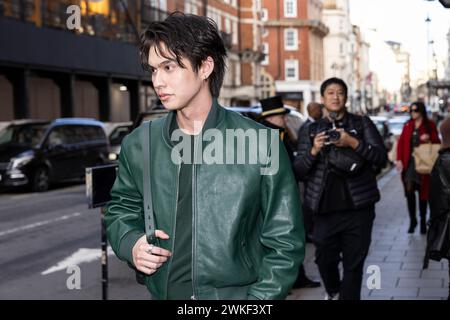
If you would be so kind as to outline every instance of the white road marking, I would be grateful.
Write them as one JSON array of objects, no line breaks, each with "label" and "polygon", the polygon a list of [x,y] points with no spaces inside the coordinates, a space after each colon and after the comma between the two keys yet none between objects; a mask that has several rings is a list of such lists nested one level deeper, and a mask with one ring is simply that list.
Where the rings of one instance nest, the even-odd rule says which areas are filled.
[{"label": "white road marking", "polygon": [[[79,250],[74,253],[70,256],[59,262],[57,264],[42,272],[41,275],[45,275],[59,271],[65,270],[69,267],[74,266],[78,266],[83,263],[91,262],[97,260],[101,258],[101,249],[80,248]],[[112,247],[108,247],[108,256],[109,256],[114,254],[111,248]]]},{"label": "white road marking", "polygon": [[46,225],[57,222],[67,220],[71,218],[77,217],[81,215],[81,213],[77,212],[72,214],[62,216],[54,219],[46,220],[19,227],[3,231],[0,231],[0,237],[23,231],[32,229]]}]

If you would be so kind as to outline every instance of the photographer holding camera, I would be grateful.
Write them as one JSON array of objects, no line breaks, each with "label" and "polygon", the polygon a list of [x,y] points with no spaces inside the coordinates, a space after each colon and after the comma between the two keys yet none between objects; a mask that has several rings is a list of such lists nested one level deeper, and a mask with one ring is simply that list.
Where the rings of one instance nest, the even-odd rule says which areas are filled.
[{"label": "photographer holding camera", "polygon": [[[347,86],[343,80],[336,78],[330,78],[323,82],[320,89],[322,102],[325,107],[326,117],[303,128],[300,132],[297,157],[294,166],[297,177],[305,183],[305,195],[304,204],[314,215],[313,241],[316,247],[316,262],[327,292],[327,299],[360,300],[360,295],[364,262],[370,246],[372,226],[375,215],[375,203],[381,199],[376,180],[376,173],[387,164],[387,154],[382,139],[370,118],[360,116],[347,112],[345,106],[347,99]],[[343,266],[343,278],[341,281],[338,266],[342,256]]]}]

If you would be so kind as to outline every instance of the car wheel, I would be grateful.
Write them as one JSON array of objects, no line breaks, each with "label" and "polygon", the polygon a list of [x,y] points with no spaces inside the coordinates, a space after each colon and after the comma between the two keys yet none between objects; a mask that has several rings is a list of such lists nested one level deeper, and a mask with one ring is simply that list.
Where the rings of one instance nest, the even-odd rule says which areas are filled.
[{"label": "car wheel", "polygon": [[48,190],[49,189],[50,181],[49,172],[47,168],[43,167],[40,167],[36,170],[33,181],[32,190],[35,192],[43,192]]}]

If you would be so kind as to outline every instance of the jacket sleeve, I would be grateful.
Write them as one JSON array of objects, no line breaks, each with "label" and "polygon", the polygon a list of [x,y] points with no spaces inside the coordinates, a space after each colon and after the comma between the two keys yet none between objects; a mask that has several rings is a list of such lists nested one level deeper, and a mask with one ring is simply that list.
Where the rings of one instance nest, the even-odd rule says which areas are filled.
[{"label": "jacket sleeve", "polygon": [[387,155],[387,151],[383,143],[383,141],[376,127],[370,118],[364,115],[362,122],[363,122],[363,140],[359,140],[359,144],[355,151],[363,158],[371,164],[377,167],[382,168],[386,166],[388,158]]},{"label": "jacket sleeve", "polygon": [[119,165],[117,177],[111,191],[111,196],[112,200],[108,203],[105,218],[105,223],[107,231],[107,236],[113,250],[121,260],[125,260],[133,265],[132,248],[139,238],[145,234],[143,212],[142,196],[137,186],[127,159],[127,155],[129,148],[128,142],[129,135],[123,141],[119,158]]},{"label": "jacket sleeve", "polygon": [[445,214],[450,211],[450,194],[445,192],[446,187],[443,183],[440,177],[439,169],[441,170],[443,175],[444,175],[448,178],[450,176],[449,172],[450,164],[449,158],[442,158],[442,155],[440,155],[436,161],[430,176],[429,202],[430,204],[430,220],[432,221]]},{"label": "jacket sleeve", "polygon": [[285,148],[280,143],[279,152],[279,170],[274,174],[262,176],[261,192],[262,196],[261,202],[262,222],[260,237],[260,241],[264,247],[261,265],[257,282],[251,286],[248,292],[249,299],[254,298],[265,300],[270,299],[284,299],[288,294],[297,276],[300,264],[303,262],[305,246],[303,221],[298,188],[291,167]]},{"label": "jacket sleeve", "polygon": [[430,204],[430,220],[432,221],[440,216],[442,209],[441,196],[443,187],[440,180],[438,171],[437,166],[439,166],[440,159],[438,158],[430,176],[429,202]]},{"label": "jacket sleeve", "polygon": [[299,181],[305,181],[312,168],[313,168],[316,162],[317,158],[311,155],[312,144],[311,139],[309,135],[309,125],[303,125],[300,130],[299,134],[297,150],[297,155],[295,159],[293,164],[294,170],[296,177]]}]

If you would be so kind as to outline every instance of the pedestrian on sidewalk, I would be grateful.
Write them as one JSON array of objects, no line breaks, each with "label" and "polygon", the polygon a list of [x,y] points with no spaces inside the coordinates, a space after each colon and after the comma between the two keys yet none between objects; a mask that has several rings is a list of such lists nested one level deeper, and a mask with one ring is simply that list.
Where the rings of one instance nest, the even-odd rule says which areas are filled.
[{"label": "pedestrian on sidewalk", "polygon": [[[292,286],[304,257],[304,234],[297,186],[285,148],[280,142],[278,133],[224,108],[217,103],[225,72],[226,49],[216,25],[213,20],[206,17],[174,12],[163,21],[151,22],[141,37],[141,62],[151,74],[152,85],[164,106],[169,111],[168,115],[141,126],[124,138],[119,157],[119,169],[105,217],[108,238],[115,253],[145,275],[144,282],[154,299],[284,299]],[[147,243],[146,224],[152,212],[156,241]],[[245,143],[248,134],[260,138],[257,142]],[[143,144],[142,135],[150,136],[151,146]],[[143,202],[150,194],[153,206],[143,206]],[[247,161],[255,155],[260,156],[259,161]],[[149,172],[149,180],[143,181],[144,172]],[[146,158],[150,158],[148,167],[144,167]],[[147,187],[153,191],[144,194]],[[222,155],[227,155],[226,163]]]},{"label": "pedestrian on sidewalk", "polygon": [[427,250],[423,268],[427,268],[430,257],[431,249],[439,250],[439,260],[442,258],[447,259],[449,263],[449,293],[448,300],[450,300],[450,227],[449,223],[450,215],[450,116],[441,123],[440,129],[442,140],[442,147],[431,174],[430,181],[430,190],[429,194],[430,210],[430,228],[429,232],[434,232],[427,237]]},{"label": "pedestrian on sidewalk", "polygon": [[[306,130],[301,128],[305,127],[305,128],[311,124],[316,122],[323,118],[324,114],[323,109],[323,105],[319,103],[315,102],[310,102],[307,106],[308,118],[306,122],[301,126],[297,135],[300,136],[300,130]],[[314,225],[313,224],[313,214],[307,207],[303,205],[303,212],[305,231],[305,239],[307,243],[312,243],[312,234]],[[302,201],[304,198],[304,191],[305,193],[304,183],[300,181],[299,187],[302,197]],[[304,203],[304,201],[301,202]]]},{"label": "pedestrian on sidewalk", "polygon": [[[285,147],[292,165],[295,158],[296,148],[296,143],[293,138],[287,127],[285,119],[285,115],[290,112],[290,109],[284,107],[283,101],[281,96],[275,96],[260,100],[262,112],[259,118],[259,122],[267,127],[277,130],[280,134],[280,138]],[[306,276],[305,268],[302,263],[299,269],[299,273],[295,282],[293,288],[311,288],[320,287],[320,282],[313,280]],[[306,223],[306,216],[303,214],[305,230],[305,235],[307,234]]]},{"label": "pedestrian on sidewalk", "polygon": [[[338,78],[330,78],[323,82],[320,89],[321,97],[326,113],[325,117],[301,130],[299,139],[298,152],[294,167],[297,177],[305,183],[305,206],[314,213],[314,222],[313,241],[316,247],[316,262],[326,290],[328,299],[359,300],[362,282],[364,262],[369,250],[373,222],[375,215],[375,203],[381,199],[376,180],[376,172],[387,164],[387,154],[381,136],[369,117],[354,115],[346,110],[347,94],[348,90],[345,82]],[[342,257],[343,266],[343,278],[341,279],[338,266]]]},{"label": "pedestrian on sidewalk", "polygon": [[414,158],[412,155],[415,147],[425,143],[440,143],[435,123],[427,117],[426,105],[422,102],[418,101],[411,104],[409,109],[411,118],[404,126],[397,145],[397,170],[401,175],[405,195],[410,219],[410,224],[408,229],[408,233],[414,233],[416,227],[418,223],[416,216],[416,200],[415,193],[418,192],[419,196],[420,226],[420,234],[426,234],[426,221],[428,201],[429,185],[430,174],[420,174],[416,172]]}]

